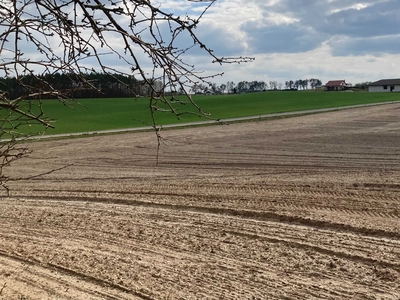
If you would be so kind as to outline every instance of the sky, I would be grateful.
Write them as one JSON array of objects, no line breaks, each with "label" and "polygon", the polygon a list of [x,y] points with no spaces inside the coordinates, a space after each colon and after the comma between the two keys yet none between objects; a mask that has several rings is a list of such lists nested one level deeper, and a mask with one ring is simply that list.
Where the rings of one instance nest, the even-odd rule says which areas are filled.
[{"label": "sky", "polygon": [[[199,51],[192,53],[187,59],[208,74],[224,72],[224,76],[213,79],[215,83],[220,84],[229,81],[237,82],[258,80],[268,82],[272,80],[284,83],[288,80],[319,78],[323,84],[330,80],[342,80],[354,84],[366,81],[375,81],[385,78],[400,78],[400,0],[222,0],[217,0],[203,17],[195,32],[218,56],[229,57],[245,56],[254,57],[256,61],[243,64],[211,64],[211,58]],[[207,3],[196,3],[185,0],[153,0],[152,5],[158,1],[162,9],[178,15],[198,15]]]},{"label": "sky", "polygon": [[[215,77],[210,81],[220,84],[232,81],[236,83],[243,81],[276,81],[284,85],[286,81],[292,80],[318,78],[324,84],[330,80],[342,80],[354,84],[367,81],[375,81],[387,78],[400,78],[400,0],[220,0],[216,0],[203,16],[194,32],[218,57],[254,57],[255,61],[238,64],[224,64],[212,63],[213,58],[200,49],[194,49],[183,56],[187,64],[196,66],[196,71],[204,71],[203,76],[224,73],[224,76]],[[147,0],[164,11],[176,15],[198,17],[209,4],[209,1],[195,2],[188,0]],[[130,72],[130,66],[118,56],[102,55],[102,60],[110,66]],[[40,60],[42,55],[34,44],[24,45],[23,39],[20,43],[25,56],[29,61]],[[123,53],[124,45],[119,37],[110,34],[108,41],[113,49]],[[10,38],[0,55],[0,62],[14,59],[13,53],[3,50],[14,46]],[[54,52],[61,51],[59,38],[54,36],[50,46]],[[192,44],[191,39],[181,38],[176,45],[184,49]],[[131,19],[119,19],[118,21],[128,26]],[[85,62],[89,68],[95,60],[88,59]],[[144,61],[149,57],[142,53],[140,58]],[[170,30],[166,27],[164,33],[168,34]],[[152,66],[151,62],[147,66],[150,71]]]}]

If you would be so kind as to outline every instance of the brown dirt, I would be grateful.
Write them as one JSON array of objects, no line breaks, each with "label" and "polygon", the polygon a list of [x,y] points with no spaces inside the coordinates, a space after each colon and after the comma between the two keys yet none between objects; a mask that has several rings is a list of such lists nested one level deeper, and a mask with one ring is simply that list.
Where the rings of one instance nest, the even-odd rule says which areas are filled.
[{"label": "brown dirt", "polygon": [[31,145],[33,152],[29,158],[19,161],[8,171],[17,177],[25,177],[68,166],[45,176],[9,183],[12,196],[1,198],[0,206],[0,299],[358,299],[400,299],[400,104],[386,105],[269,121],[166,131],[158,166],[155,162],[156,141],[153,133],[135,133],[41,142]]}]

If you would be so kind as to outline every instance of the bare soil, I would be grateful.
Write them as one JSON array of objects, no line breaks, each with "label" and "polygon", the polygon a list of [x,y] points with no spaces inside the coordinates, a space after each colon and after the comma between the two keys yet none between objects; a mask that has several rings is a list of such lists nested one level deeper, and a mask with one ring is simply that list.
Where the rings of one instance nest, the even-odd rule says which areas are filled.
[{"label": "bare soil", "polygon": [[158,164],[156,164],[156,140],[153,133],[134,133],[40,142],[30,145],[33,151],[30,157],[19,161],[7,170],[12,176],[24,178],[59,169],[44,176],[9,183],[11,190],[10,197],[3,196],[0,201],[0,299],[327,299],[400,299],[400,104],[379,106],[267,121],[165,131]]}]

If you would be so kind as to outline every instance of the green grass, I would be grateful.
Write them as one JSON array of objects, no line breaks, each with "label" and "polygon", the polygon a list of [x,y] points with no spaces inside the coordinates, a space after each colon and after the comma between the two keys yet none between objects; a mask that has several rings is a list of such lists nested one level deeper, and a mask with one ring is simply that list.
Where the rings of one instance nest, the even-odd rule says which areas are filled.
[{"label": "green grass", "polygon": [[[383,102],[400,100],[400,94],[392,93],[371,93],[317,92],[265,92],[235,95],[203,96],[193,96],[194,101],[206,111],[211,113],[213,118],[220,119],[249,116],[256,116],[264,114],[324,108],[328,108],[351,105]],[[53,134],[96,131],[112,129],[122,129],[149,125],[151,121],[148,105],[148,99],[125,99],[79,99],[71,109],[54,100],[47,101],[42,105],[46,116],[54,120],[55,129],[48,129],[46,134]],[[180,121],[171,113],[164,113],[160,112],[156,114],[158,124],[168,124],[204,120],[194,115],[184,115]],[[180,112],[186,111],[197,112],[191,105],[178,105]],[[41,129],[34,126],[23,130],[35,131]]]}]

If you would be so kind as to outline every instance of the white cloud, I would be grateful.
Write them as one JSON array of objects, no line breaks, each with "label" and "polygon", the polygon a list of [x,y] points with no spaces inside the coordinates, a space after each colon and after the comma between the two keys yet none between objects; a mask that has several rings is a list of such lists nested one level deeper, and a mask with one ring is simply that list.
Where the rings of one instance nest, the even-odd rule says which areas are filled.
[{"label": "white cloud", "polygon": [[276,25],[289,24],[295,23],[299,21],[299,19],[284,15],[285,14],[271,12],[267,12],[266,18],[265,18],[267,22],[268,23]]},{"label": "white cloud", "polygon": [[335,8],[330,11],[331,14],[337,13],[341,11],[351,9],[360,10],[372,5],[371,3],[358,3],[347,7]]}]

